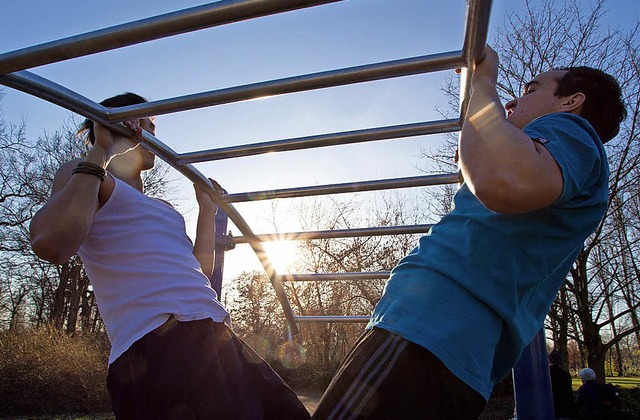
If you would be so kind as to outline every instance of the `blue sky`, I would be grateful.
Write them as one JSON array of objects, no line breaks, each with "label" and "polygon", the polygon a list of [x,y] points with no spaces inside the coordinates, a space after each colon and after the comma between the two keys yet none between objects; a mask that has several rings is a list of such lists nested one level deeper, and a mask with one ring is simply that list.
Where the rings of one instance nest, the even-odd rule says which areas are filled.
[{"label": "blue sky", "polygon": [[[74,90],[96,101],[124,91],[134,91],[154,100],[308,73],[459,49],[462,43],[465,1],[399,0],[348,0],[342,2],[241,22],[32,69],[36,73]],[[157,137],[179,152],[334,132],[439,119],[436,107],[446,108],[446,101],[439,89],[446,75],[437,73],[315,91],[159,116]],[[420,149],[429,147],[438,137],[431,136],[242,158],[196,165],[205,175],[213,177],[232,193],[257,190],[419,175]],[[60,38],[206,3],[202,1],[176,0],[114,0],[107,2],[71,0],[24,0],[0,2],[0,53]],[[7,88],[1,103],[5,120],[15,122],[25,119],[30,138],[55,130],[71,115],[67,110]],[[270,203],[238,205],[238,209],[257,233],[274,231]],[[638,0],[609,0],[609,19],[614,25],[629,26],[638,18]],[[227,254],[226,273],[232,276],[244,268],[255,268],[257,259],[239,248]],[[501,26],[506,11],[522,8],[524,0],[494,0],[490,27]],[[191,225],[196,210],[188,185],[181,179],[180,206]],[[278,204],[279,214],[276,224],[281,231],[298,230],[297,220],[287,217],[286,204]]]}]

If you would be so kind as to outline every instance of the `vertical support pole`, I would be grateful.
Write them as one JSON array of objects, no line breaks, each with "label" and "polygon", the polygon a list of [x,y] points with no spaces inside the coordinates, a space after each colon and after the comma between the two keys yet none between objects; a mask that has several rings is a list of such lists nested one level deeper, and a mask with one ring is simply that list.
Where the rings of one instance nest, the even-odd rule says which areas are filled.
[{"label": "vertical support pole", "polygon": [[553,403],[546,345],[546,339],[543,328],[534,338],[530,344],[525,348],[519,361],[513,370],[513,381],[516,406],[517,420],[552,420],[554,416]]},{"label": "vertical support pole", "polygon": [[215,216],[215,221],[216,241],[214,253],[214,266],[211,281],[212,287],[217,294],[219,300],[221,300],[221,293],[224,264],[224,255],[229,246],[226,234],[228,222],[228,216],[223,210],[219,208]]}]

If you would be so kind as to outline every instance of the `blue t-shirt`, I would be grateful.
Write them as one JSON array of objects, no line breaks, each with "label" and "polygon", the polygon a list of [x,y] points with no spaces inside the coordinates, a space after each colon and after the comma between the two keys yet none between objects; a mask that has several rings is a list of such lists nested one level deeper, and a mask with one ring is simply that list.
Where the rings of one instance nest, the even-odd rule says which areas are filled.
[{"label": "blue t-shirt", "polygon": [[607,203],[609,170],[604,149],[595,131],[587,121],[573,114],[555,113],[538,118],[522,130],[533,139],[546,147],[562,170],[563,186],[562,194],[554,204],[544,209],[517,215],[495,213],[485,208],[463,183],[453,199],[454,209],[420,239],[419,245],[394,268],[368,326],[386,329],[430,350],[457,376],[488,399],[494,384],[500,381],[515,365],[522,351],[540,329],[559,288],[566,277],[585,240],[594,230],[605,213]]}]

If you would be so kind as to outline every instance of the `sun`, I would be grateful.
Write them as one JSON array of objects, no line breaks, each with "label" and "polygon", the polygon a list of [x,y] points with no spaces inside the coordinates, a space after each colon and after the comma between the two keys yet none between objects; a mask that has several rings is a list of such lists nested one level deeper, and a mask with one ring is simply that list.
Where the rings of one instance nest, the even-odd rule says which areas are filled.
[{"label": "sun", "polygon": [[297,251],[297,241],[288,241],[277,241],[264,243],[265,250],[274,268],[278,274],[287,274],[295,260]]}]

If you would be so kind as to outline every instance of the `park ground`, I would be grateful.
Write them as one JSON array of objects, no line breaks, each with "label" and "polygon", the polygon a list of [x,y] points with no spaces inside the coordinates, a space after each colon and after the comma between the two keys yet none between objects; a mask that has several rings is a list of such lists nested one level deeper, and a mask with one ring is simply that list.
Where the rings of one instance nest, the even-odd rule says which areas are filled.
[{"label": "park ground", "polygon": [[[512,415],[513,400],[510,396],[508,387],[502,390],[497,389],[481,418],[489,420],[510,419]],[[4,417],[0,420],[61,420],[110,420],[115,418],[110,412],[102,414],[79,416],[70,415],[64,416],[19,417]],[[322,393],[318,391],[302,390],[297,392],[298,396],[310,413],[314,412],[321,397]],[[607,377],[607,382],[624,389],[636,389],[640,390],[640,377]],[[581,384],[580,378],[573,378],[573,386],[575,392]],[[640,401],[634,401],[634,404],[640,404]]]}]

